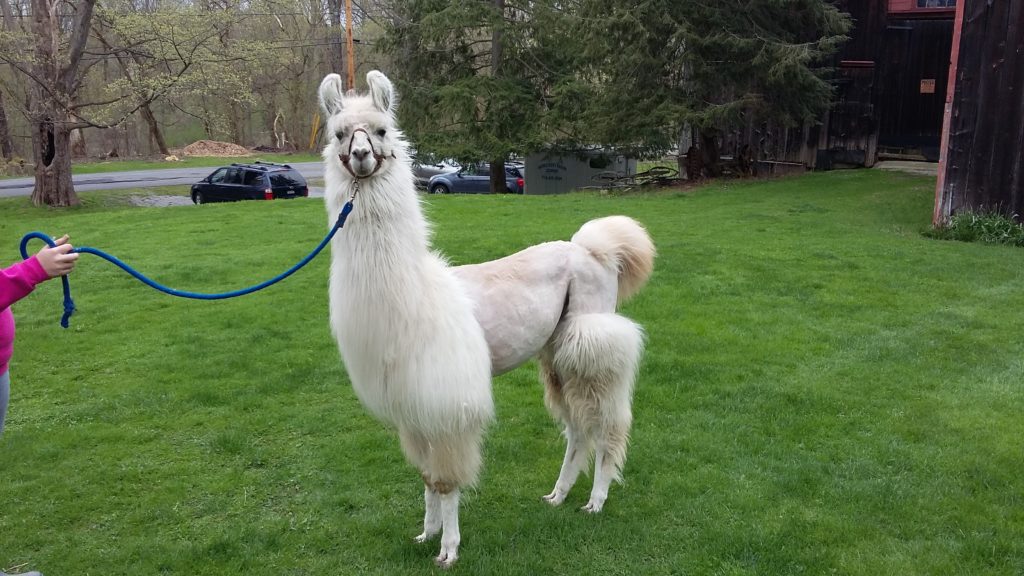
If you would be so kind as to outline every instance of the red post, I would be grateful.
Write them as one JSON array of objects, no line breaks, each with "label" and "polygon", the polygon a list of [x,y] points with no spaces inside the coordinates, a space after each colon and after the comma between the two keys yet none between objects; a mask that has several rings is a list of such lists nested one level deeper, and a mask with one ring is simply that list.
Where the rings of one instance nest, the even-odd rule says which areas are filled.
[{"label": "red post", "polygon": [[941,224],[943,211],[942,207],[943,191],[946,179],[949,139],[949,134],[957,76],[961,34],[963,22],[965,0],[961,0],[957,2],[947,87],[947,91],[944,109],[944,116],[940,147],[940,156],[933,214],[933,226]]}]

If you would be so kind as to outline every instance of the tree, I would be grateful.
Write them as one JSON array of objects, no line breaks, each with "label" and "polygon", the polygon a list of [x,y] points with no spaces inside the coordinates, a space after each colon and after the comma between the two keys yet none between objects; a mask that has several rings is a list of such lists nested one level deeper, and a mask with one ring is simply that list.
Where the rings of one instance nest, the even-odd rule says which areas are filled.
[{"label": "tree", "polygon": [[206,11],[173,5],[148,7],[144,10],[136,9],[131,2],[109,2],[110,6],[97,12],[94,35],[121,72],[121,78],[106,85],[105,94],[110,104],[106,110],[96,110],[91,120],[99,127],[119,122],[124,109],[136,109],[146,125],[152,139],[165,156],[169,151],[152,107],[155,102],[170,97],[193,97],[206,126],[217,124],[211,108],[203,104],[209,102],[228,103],[226,123],[235,137],[240,132],[236,110],[238,103],[250,101],[252,85],[249,80],[256,65],[265,55],[265,43],[258,39],[246,39],[245,45],[232,37],[232,29],[246,19],[245,13],[230,10]]},{"label": "tree", "polygon": [[75,119],[75,97],[82,80],[82,59],[88,38],[96,0],[82,0],[74,5],[72,22],[66,50],[60,50],[60,26],[58,10],[60,3],[55,0],[32,0],[32,31],[35,36],[34,62],[25,70],[31,78],[29,118],[32,126],[33,158],[35,165],[35,188],[32,194],[32,202],[37,205],[66,206],[79,204],[72,185],[70,135],[72,130],[86,125]]},{"label": "tree", "polygon": [[[237,103],[251,101],[251,70],[266,59],[266,43],[256,40],[235,41],[230,32],[232,25],[249,17],[240,10],[203,11],[192,5],[169,2],[162,7],[147,2],[139,12],[133,2],[113,0],[95,11],[96,0],[72,3],[59,0],[31,0],[31,34],[4,34],[0,57],[28,79],[30,107],[25,112],[32,131],[36,186],[31,198],[36,205],[67,206],[79,204],[71,182],[71,159],[70,136],[72,131],[87,128],[107,129],[118,126],[139,111],[162,152],[167,153],[151,104],[171,93],[190,95],[206,110],[208,103],[228,103],[232,110]],[[89,72],[95,65],[114,60],[121,70],[120,78],[89,81]],[[90,44],[91,31],[97,41]],[[203,118],[211,122],[212,113]],[[32,51],[24,49],[31,43]]]},{"label": "tree", "polygon": [[399,84],[408,93],[402,117],[419,146],[459,158],[499,158],[544,147],[576,148],[603,145],[635,155],[662,153],[675,145],[684,127],[693,127],[716,155],[716,130],[753,116],[787,125],[814,120],[826,110],[832,93],[826,77],[828,57],[845,38],[848,20],[825,0],[652,0],[641,3],[624,0],[583,0],[573,3],[542,1],[514,5],[501,1],[464,3],[439,0],[413,0],[397,16],[384,45],[400,67]]},{"label": "tree", "polygon": [[[0,156],[8,160],[13,159],[13,147],[7,115],[3,92],[0,90]],[[10,5],[6,0],[0,0],[0,16],[2,16],[2,26],[4,31],[12,34],[15,30],[14,20]]]},{"label": "tree", "polygon": [[850,22],[829,2],[818,0],[722,0],[717,2],[656,0],[638,5],[622,0],[585,0],[580,6],[578,36],[584,39],[580,67],[584,72],[586,100],[592,104],[584,115],[591,137],[597,142],[629,147],[638,152],[660,152],[673,146],[681,129],[691,125],[714,160],[717,155],[716,131],[752,116],[787,126],[818,119],[828,108],[832,91],[827,79],[829,56],[845,41]]},{"label": "tree", "polygon": [[399,112],[404,128],[419,150],[465,161],[490,161],[492,192],[504,191],[504,160],[534,150],[548,138],[544,121],[545,88],[558,73],[554,61],[546,63],[541,55],[551,44],[551,28],[543,26],[555,9],[543,2],[531,3],[529,13],[500,0],[467,3],[453,0],[414,0],[393,6],[381,47],[396,66],[393,76],[403,97]]}]

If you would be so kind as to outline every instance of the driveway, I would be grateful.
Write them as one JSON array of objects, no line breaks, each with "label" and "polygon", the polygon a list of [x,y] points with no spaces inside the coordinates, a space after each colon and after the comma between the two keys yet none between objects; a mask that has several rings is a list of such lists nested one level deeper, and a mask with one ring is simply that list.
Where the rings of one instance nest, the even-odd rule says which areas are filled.
[{"label": "driveway", "polygon": [[[73,175],[72,179],[76,192],[129,188],[142,188],[193,184],[211,173],[216,167],[202,167],[198,168],[175,168]],[[0,197],[27,196],[34,190],[34,178],[19,178],[15,179],[0,180]],[[305,162],[290,164],[307,179],[320,179],[323,175],[322,162]],[[310,188],[311,196],[322,195],[322,190]]]}]

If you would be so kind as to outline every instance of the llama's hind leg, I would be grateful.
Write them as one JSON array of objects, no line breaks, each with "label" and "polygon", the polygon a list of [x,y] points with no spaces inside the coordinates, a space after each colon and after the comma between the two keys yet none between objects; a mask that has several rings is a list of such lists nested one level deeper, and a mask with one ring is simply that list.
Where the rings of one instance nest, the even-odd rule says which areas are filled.
[{"label": "llama's hind leg", "polygon": [[589,449],[585,435],[572,425],[564,394],[564,384],[553,363],[554,349],[549,345],[542,350],[539,356],[540,379],[544,385],[544,397],[546,406],[553,417],[565,425],[566,450],[559,476],[551,493],[543,496],[544,500],[554,506],[560,505],[574,484],[580,472],[586,468]]},{"label": "llama's hind leg", "polygon": [[582,509],[587,512],[594,513],[600,512],[607,497],[611,482],[615,480],[621,480],[621,473],[625,460],[628,441],[629,419],[622,422],[616,422],[607,429],[601,431],[596,446],[594,468],[594,481],[589,501]]},{"label": "llama's hind leg", "polygon": [[621,471],[625,461],[629,432],[632,421],[632,395],[636,373],[643,347],[643,333],[640,327],[625,317],[608,313],[594,313],[570,317],[561,328],[554,342],[553,366],[564,382],[562,398],[569,421],[577,423],[577,430],[584,430],[595,447],[595,463],[594,482],[589,502],[583,509],[589,512],[598,512],[603,508],[611,481],[621,479]]},{"label": "llama's hind leg", "polygon": [[546,495],[542,498],[553,506],[560,505],[577,480],[579,473],[586,468],[589,449],[584,434],[574,430],[572,424],[566,424],[565,435],[567,443],[565,455],[559,476],[551,493]]}]

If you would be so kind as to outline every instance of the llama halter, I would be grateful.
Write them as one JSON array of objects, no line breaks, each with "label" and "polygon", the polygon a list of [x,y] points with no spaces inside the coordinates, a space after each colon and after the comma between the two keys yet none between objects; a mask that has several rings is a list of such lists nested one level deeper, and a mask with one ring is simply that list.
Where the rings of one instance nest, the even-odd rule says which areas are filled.
[{"label": "llama halter", "polygon": [[[371,177],[380,169],[385,159],[389,157],[393,159],[395,158],[393,151],[390,156],[385,156],[376,151],[369,133],[364,128],[356,128],[351,134],[347,153],[339,154],[339,158],[342,164],[351,175],[355,178],[357,192],[358,190],[358,183],[360,179]],[[374,169],[366,176],[358,176],[352,169],[349,163],[356,132],[362,132],[366,135],[370,148],[372,154],[376,162]]]},{"label": "llama halter", "polygon": [[[141,282],[157,290],[173,296],[203,300],[215,300],[226,299],[246,295],[261,290],[286,278],[303,267],[316,257],[343,226],[353,208],[355,197],[359,190],[359,179],[355,179],[352,197],[343,207],[336,222],[325,237],[314,250],[289,269],[268,280],[246,288],[222,293],[201,293],[178,290],[164,286],[147,277],[117,258],[101,250],[90,247],[79,247],[72,251],[76,253],[95,255],[117,266]],[[75,306],[71,296],[69,279],[65,274],[62,278],[64,312],[59,323],[64,328],[68,328],[70,316],[75,312]],[[43,241],[53,248],[56,244],[50,236],[36,231],[24,235],[19,246],[23,260],[29,257],[27,249],[28,242],[35,237]]]}]

